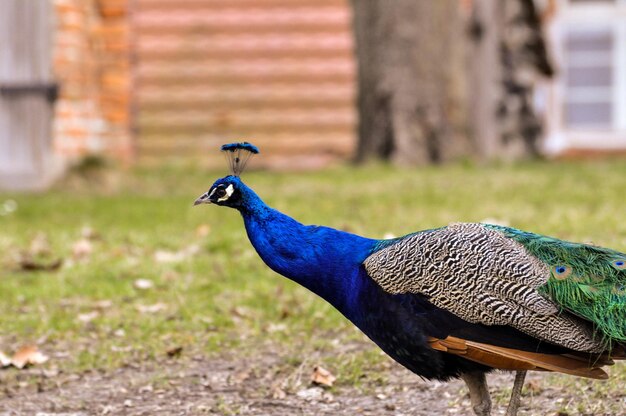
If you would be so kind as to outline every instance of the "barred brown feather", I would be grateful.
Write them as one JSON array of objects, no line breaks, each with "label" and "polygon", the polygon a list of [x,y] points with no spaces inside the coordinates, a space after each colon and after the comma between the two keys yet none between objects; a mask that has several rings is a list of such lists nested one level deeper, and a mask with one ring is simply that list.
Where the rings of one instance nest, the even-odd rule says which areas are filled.
[{"label": "barred brown feather", "polygon": [[551,274],[549,267],[527,251],[523,245],[507,237],[502,233],[479,224],[453,224],[445,228],[414,234],[371,254],[363,263],[368,274],[388,293],[420,293],[427,296],[434,305],[447,310],[469,322],[490,325],[508,325],[537,338],[578,351],[601,352],[607,348],[600,338],[595,336],[591,324],[560,309],[557,304],[541,295],[536,289],[548,281]]}]

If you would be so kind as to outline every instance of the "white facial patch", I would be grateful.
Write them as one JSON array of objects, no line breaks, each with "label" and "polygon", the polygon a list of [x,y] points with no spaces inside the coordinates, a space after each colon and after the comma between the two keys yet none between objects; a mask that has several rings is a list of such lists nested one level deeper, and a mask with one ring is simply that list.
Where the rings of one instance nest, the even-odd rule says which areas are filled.
[{"label": "white facial patch", "polygon": [[218,202],[223,202],[229,199],[232,195],[234,192],[234,188],[232,184],[231,184],[225,189],[226,195],[218,199]]}]

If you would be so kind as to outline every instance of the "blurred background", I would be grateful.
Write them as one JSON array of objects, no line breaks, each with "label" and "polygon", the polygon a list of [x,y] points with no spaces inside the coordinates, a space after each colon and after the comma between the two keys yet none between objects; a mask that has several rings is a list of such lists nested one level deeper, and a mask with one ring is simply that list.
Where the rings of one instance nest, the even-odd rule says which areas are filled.
[{"label": "blurred background", "polygon": [[512,160],[541,156],[578,157],[623,154],[626,149],[626,0],[444,0],[439,2],[314,0],[3,0],[0,4],[0,187],[29,189],[47,187],[71,165],[93,155],[118,161],[125,165],[195,159],[213,167],[218,145],[236,138],[250,138],[267,154],[259,164],[277,168],[320,168],[337,161],[382,159],[401,164],[421,165],[459,159]]}]

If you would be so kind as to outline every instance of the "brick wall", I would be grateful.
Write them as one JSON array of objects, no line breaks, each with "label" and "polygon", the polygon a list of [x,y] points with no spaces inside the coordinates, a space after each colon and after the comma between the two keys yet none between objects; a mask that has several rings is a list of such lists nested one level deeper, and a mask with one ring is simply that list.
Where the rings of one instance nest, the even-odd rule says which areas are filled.
[{"label": "brick wall", "polygon": [[127,0],[52,0],[55,7],[56,27],[53,58],[55,77],[60,87],[60,95],[55,107],[54,136],[54,146],[57,153],[70,160],[89,154],[105,154],[128,162],[133,156],[130,133],[129,106],[130,89],[129,28],[127,16]]}]

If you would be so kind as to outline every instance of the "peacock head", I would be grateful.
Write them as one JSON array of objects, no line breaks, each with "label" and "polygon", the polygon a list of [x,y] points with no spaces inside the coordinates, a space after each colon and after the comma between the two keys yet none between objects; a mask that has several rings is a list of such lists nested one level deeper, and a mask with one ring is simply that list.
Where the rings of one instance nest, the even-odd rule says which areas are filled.
[{"label": "peacock head", "polygon": [[255,146],[246,142],[236,143],[226,144],[221,147],[221,151],[226,155],[230,168],[231,174],[216,181],[209,190],[200,196],[194,203],[194,205],[205,204],[213,204],[241,209],[245,206],[247,200],[255,193],[243,183],[239,177],[248,162],[252,156],[259,153],[259,149]]}]

